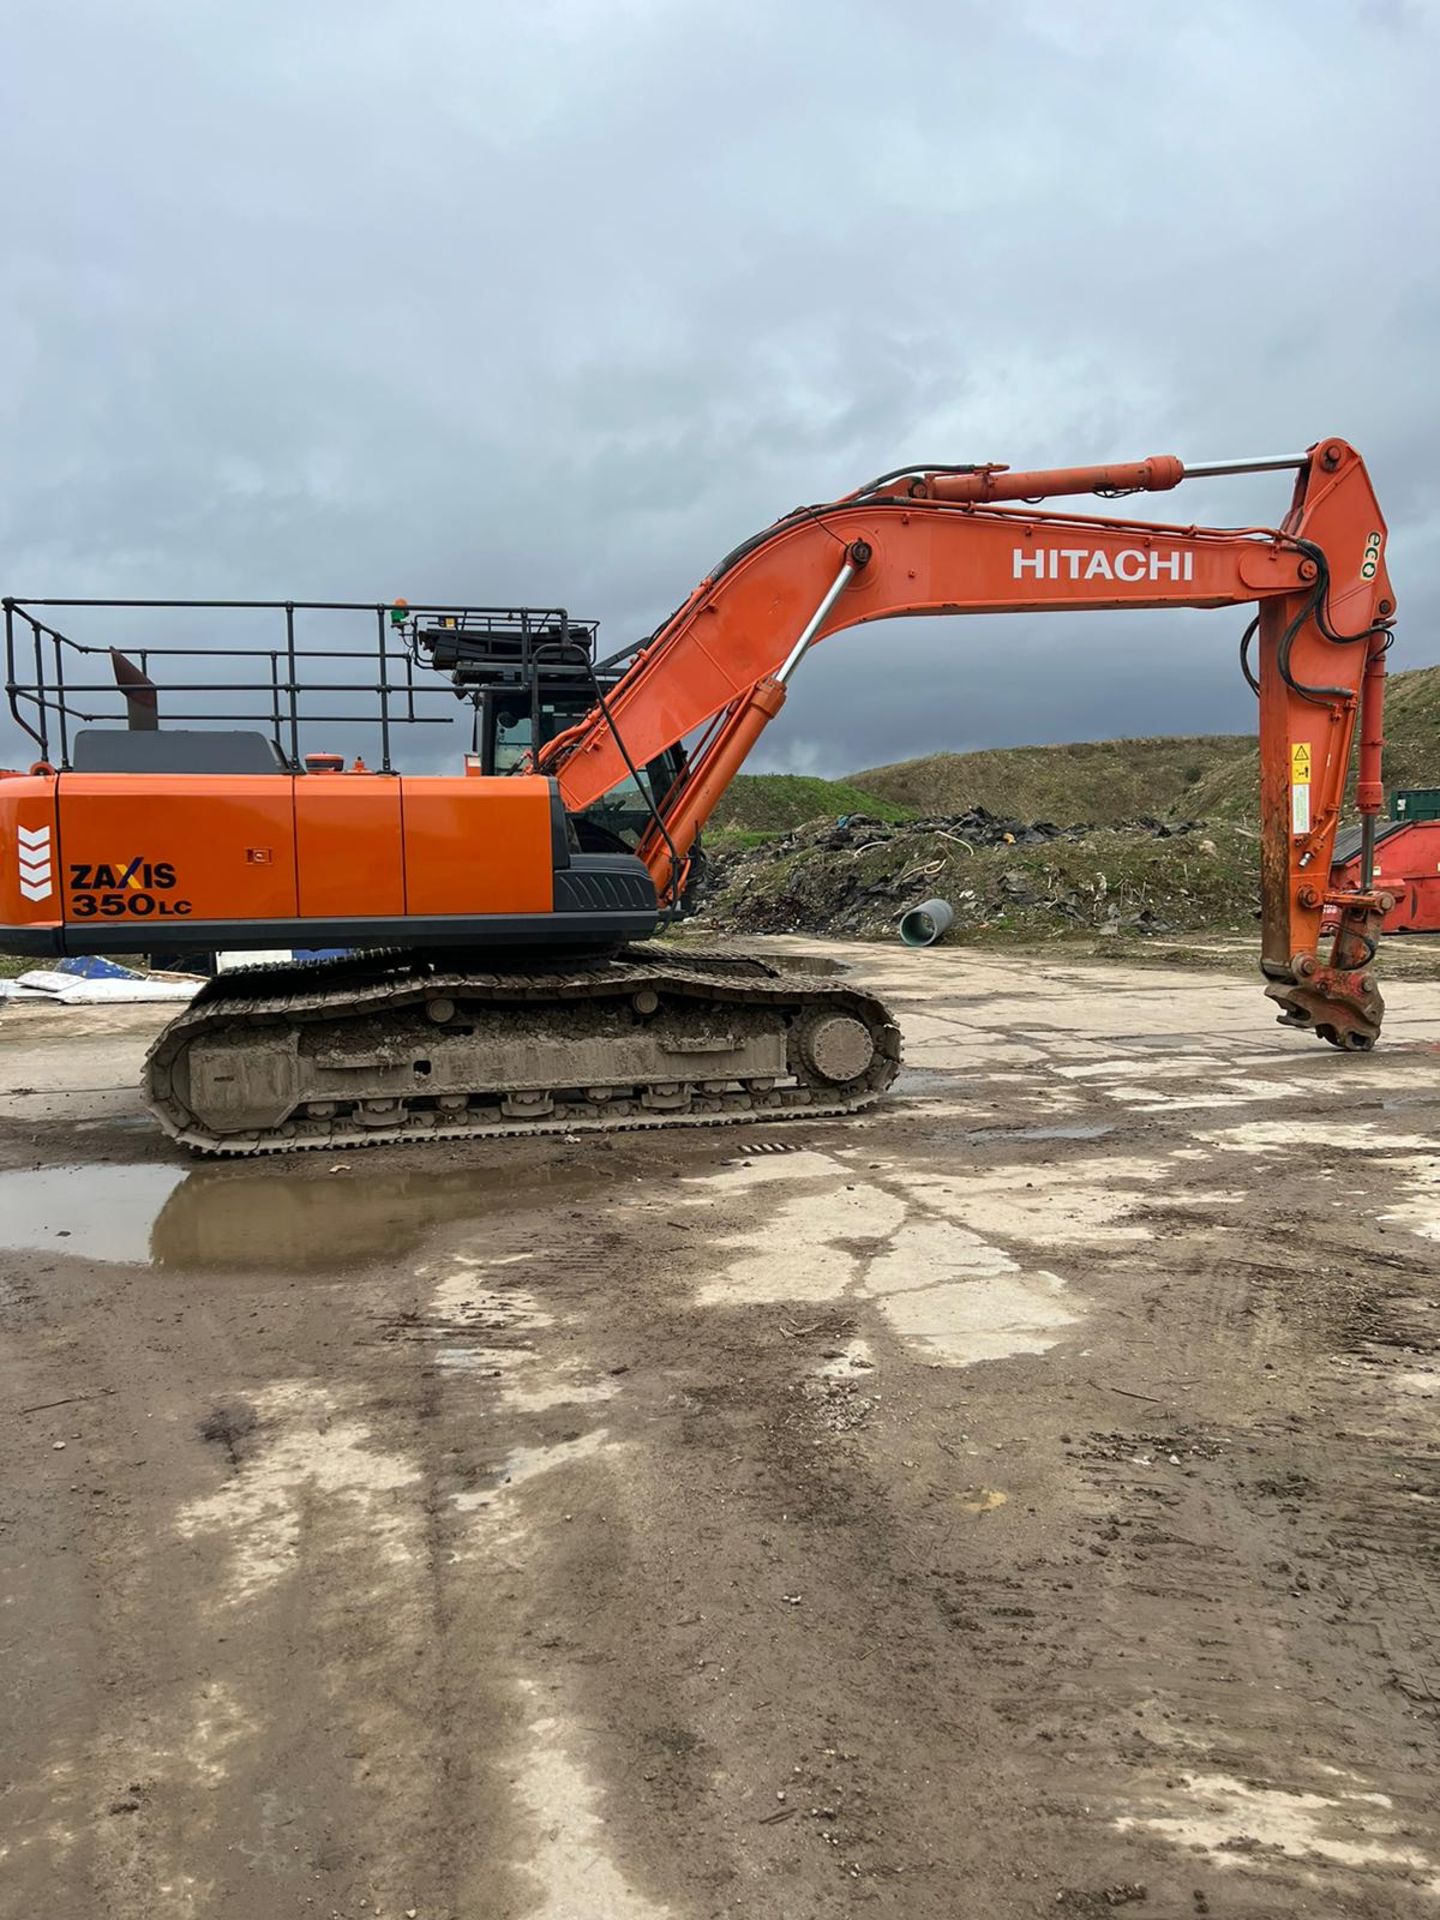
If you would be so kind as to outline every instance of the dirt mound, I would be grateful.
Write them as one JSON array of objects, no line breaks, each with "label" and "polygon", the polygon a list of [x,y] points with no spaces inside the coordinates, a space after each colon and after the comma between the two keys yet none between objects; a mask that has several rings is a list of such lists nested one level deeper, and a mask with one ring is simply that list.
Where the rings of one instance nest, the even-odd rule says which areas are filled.
[{"label": "dirt mound", "polygon": [[892,824],[864,815],[809,825],[759,846],[720,853],[715,862],[701,921],[723,931],[889,936],[904,910],[935,894],[950,901],[957,917],[949,939],[1044,939],[1081,931],[1161,935],[1246,926],[1255,910],[1257,842],[1251,832],[1234,826],[1144,818],[1117,826],[1068,825],[1005,818],[979,807],[962,813]]},{"label": "dirt mound", "polygon": [[749,833],[779,833],[824,818],[831,818],[848,813],[865,813],[890,823],[909,818],[912,810],[844,781],[811,776],[783,774],[739,774],[718,804],[712,819],[714,828]]},{"label": "dirt mound", "polygon": [[[1440,785],[1440,667],[1425,667],[1389,675],[1385,706],[1385,775],[1387,790]],[[1254,809],[1259,776],[1257,745],[1251,739],[1233,757],[1219,757],[1191,790],[1189,806],[1212,816],[1223,813],[1241,816]],[[1353,804],[1355,768],[1352,762],[1347,805]]]},{"label": "dirt mound", "polygon": [[1120,826],[1143,816],[1187,817],[1199,811],[1192,794],[1205,782],[1225,775],[1237,764],[1243,764],[1254,743],[1246,735],[1128,739],[942,753],[855,774],[854,785],[919,814],[944,816],[975,808],[1013,811],[1030,818]]},{"label": "dirt mound", "polygon": [[[1119,825],[1145,815],[1249,818],[1254,812],[1258,778],[1258,750],[1253,734],[1128,739],[942,753],[857,772],[850,778],[853,786],[911,812],[938,816],[976,807],[1014,810],[1031,817]],[[1386,700],[1386,777],[1390,788],[1440,785],[1440,667],[1432,666],[1391,673]]]}]

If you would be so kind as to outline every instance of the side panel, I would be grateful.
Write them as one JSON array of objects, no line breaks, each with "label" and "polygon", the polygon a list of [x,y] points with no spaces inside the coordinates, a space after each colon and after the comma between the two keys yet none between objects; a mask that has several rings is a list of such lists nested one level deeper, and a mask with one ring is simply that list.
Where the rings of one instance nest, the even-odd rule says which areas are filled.
[{"label": "side panel", "polygon": [[0,925],[16,927],[51,927],[60,920],[60,880],[55,808],[56,775],[29,775],[0,779]]},{"label": "side panel", "polygon": [[401,916],[405,911],[400,780],[392,776],[358,774],[310,774],[295,781],[294,799],[300,914],[307,917]]},{"label": "side panel", "polygon": [[78,936],[89,921],[158,930],[179,920],[270,920],[293,917],[297,910],[293,786],[291,776],[142,776],[68,773],[61,777],[58,810],[65,918]]},{"label": "side panel", "polygon": [[549,912],[553,904],[553,862],[549,784],[543,777],[408,777],[401,779],[407,904],[411,915],[517,914]]}]

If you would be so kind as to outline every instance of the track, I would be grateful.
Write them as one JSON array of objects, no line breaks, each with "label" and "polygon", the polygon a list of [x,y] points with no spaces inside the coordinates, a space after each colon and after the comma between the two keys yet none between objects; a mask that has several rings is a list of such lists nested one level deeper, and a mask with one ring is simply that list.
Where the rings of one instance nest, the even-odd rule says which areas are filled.
[{"label": "track", "polygon": [[236,1156],[424,1141],[687,1126],[845,1114],[870,1105],[894,1079],[900,1063],[900,1032],[886,1006],[873,995],[833,981],[786,973],[737,956],[636,946],[611,959],[583,957],[515,973],[450,966],[416,956],[375,954],[335,961],[250,969],[217,977],[159,1037],[146,1058],[145,1096],[153,1114],[170,1137],[202,1154]]}]

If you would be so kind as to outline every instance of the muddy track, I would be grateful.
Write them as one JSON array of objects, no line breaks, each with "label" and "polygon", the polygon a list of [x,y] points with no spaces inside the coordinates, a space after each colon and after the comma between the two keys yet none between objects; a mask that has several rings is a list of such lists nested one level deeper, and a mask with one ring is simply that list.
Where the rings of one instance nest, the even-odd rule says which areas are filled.
[{"label": "muddy track", "polygon": [[[898,1031],[883,1004],[855,989],[716,952],[655,946],[627,947],[612,959],[559,962],[531,970],[481,971],[403,955],[377,955],[239,970],[213,978],[156,1039],[144,1060],[145,1103],[170,1138],[200,1154],[231,1157],[572,1133],[727,1125],[757,1118],[823,1118],[860,1111],[892,1083],[901,1057]],[[519,1078],[494,1077],[495,1058],[513,1059]]]}]

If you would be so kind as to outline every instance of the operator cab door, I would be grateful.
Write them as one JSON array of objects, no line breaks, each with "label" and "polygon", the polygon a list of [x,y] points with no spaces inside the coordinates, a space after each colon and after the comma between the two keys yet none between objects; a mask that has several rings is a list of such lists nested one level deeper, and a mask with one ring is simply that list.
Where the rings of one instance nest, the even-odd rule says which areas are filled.
[{"label": "operator cab door", "polygon": [[[653,808],[659,806],[685,766],[683,749],[669,749],[639,771],[639,779],[629,776],[572,822],[582,851],[633,851],[645,830],[653,823]],[[514,772],[531,749],[535,720],[529,687],[487,687],[481,695],[480,742],[482,772],[502,775]],[[544,745],[580,720],[595,707],[594,692],[588,683],[542,685],[538,702],[539,744]]]}]

